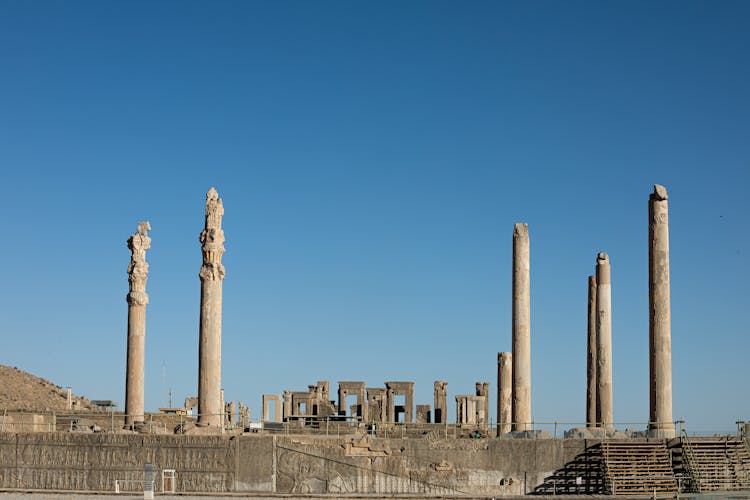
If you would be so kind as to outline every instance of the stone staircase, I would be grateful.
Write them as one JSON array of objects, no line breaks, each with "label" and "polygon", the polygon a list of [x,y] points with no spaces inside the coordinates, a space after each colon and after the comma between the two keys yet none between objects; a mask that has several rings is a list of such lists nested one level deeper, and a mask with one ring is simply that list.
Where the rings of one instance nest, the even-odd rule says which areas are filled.
[{"label": "stone staircase", "polygon": [[681,441],[682,455],[681,459],[682,467],[690,478],[687,486],[690,491],[699,493],[713,491],[750,491],[750,451],[746,442],[742,438],[730,437],[704,438],[689,438],[683,434]]},{"label": "stone staircase", "polygon": [[672,466],[670,455],[664,440],[632,439],[628,440],[605,440],[599,446],[601,454],[602,472],[604,477],[605,493],[619,496],[673,494],[677,491],[677,483]]}]

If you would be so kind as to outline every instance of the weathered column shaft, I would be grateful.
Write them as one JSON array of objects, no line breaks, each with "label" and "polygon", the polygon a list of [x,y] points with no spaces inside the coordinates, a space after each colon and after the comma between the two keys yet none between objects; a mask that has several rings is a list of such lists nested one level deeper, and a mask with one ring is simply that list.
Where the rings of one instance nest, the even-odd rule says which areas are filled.
[{"label": "weathered column shaft", "polygon": [[531,380],[530,357],[530,256],[528,226],[524,223],[518,223],[514,225],[513,240],[512,302],[512,361],[513,365],[512,412],[513,428],[517,431],[529,430],[531,418]]},{"label": "weathered column shaft", "polygon": [[597,314],[596,299],[597,289],[595,276],[588,276],[588,309],[587,364],[587,382],[586,415],[587,427],[595,427],[598,421],[597,386],[597,351],[596,322]]},{"label": "weathered column shaft", "polygon": [[222,281],[209,281],[201,282],[200,336],[199,355],[199,383],[198,387],[199,407],[199,422],[210,425],[220,425],[222,412],[221,397],[221,336],[222,304]]},{"label": "weathered column shaft", "polygon": [[600,414],[600,422],[604,427],[609,429],[613,428],[613,403],[612,380],[612,329],[611,306],[611,272],[609,259],[606,253],[602,252],[597,255],[596,273],[597,307],[597,380],[598,410]]},{"label": "weathered column shaft", "polygon": [[125,427],[130,428],[144,422],[144,391],[145,381],[144,377],[145,359],[145,327],[146,305],[129,305],[128,310],[127,368],[126,382],[125,421]]},{"label": "weathered column shaft", "polygon": [[508,352],[498,352],[498,379],[497,402],[497,435],[500,436],[511,431],[512,413],[512,354]]},{"label": "weathered column shaft", "polygon": [[221,222],[224,211],[222,202],[215,189],[211,188],[207,193],[205,227],[199,238],[202,244],[203,264],[199,275],[201,282],[201,289],[198,396],[199,400],[199,412],[198,425],[222,426],[223,404],[221,390],[221,344],[222,322],[222,284],[225,274],[224,266],[220,263],[224,250],[224,234],[221,228]]},{"label": "weathered column shaft", "polygon": [[293,404],[292,395],[290,391],[284,391],[283,396],[283,411],[282,420],[288,419],[293,413]]},{"label": "weathered column shaft", "polygon": [[131,429],[144,424],[144,392],[145,380],[144,376],[145,354],[146,305],[148,304],[148,296],[145,291],[148,274],[148,264],[146,260],[146,250],[150,248],[151,239],[147,236],[151,228],[149,222],[140,222],[136,233],[127,240],[128,247],[131,251],[131,261],[128,268],[129,280],[129,292],[126,298],[128,305],[128,330],[125,407],[125,427]]},{"label": "weathered column shaft", "polygon": [[668,222],[668,197],[666,189],[662,186],[656,184],[649,200],[649,338],[650,378],[650,433],[655,437],[669,438],[674,437],[675,432],[672,414],[671,332],[670,287],[669,237]]},{"label": "weathered column shaft", "polygon": [[346,391],[339,386],[338,393],[338,415],[347,415]]}]

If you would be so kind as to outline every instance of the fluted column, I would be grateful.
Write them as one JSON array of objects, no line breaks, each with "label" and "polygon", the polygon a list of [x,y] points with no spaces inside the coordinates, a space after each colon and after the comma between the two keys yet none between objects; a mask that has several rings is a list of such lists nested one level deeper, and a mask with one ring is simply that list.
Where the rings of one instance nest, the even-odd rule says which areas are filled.
[{"label": "fluted column", "polygon": [[600,416],[599,421],[606,429],[613,429],[613,404],[612,381],[612,330],[611,307],[611,272],[609,258],[606,253],[602,252],[597,255],[596,271],[597,309],[597,380],[598,407]]},{"label": "fluted column", "polygon": [[524,223],[518,223],[514,225],[513,240],[512,304],[512,360],[513,366],[512,375],[513,379],[512,396],[512,417],[514,430],[519,431],[527,430],[530,426],[531,416],[531,393],[530,344],[530,258],[528,225]]},{"label": "fluted column", "polygon": [[587,387],[586,410],[587,427],[595,427],[599,419],[598,415],[597,392],[597,348],[596,325],[597,312],[596,299],[597,289],[595,276],[588,276],[588,313],[587,358]]},{"label": "fluted column", "polygon": [[512,413],[512,354],[508,352],[498,352],[498,379],[497,402],[497,436],[500,436],[511,431]]},{"label": "fluted column", "polygon": [[127,245],[131,252],[131,261],[128,268],[129,286],[129,292],[126,298],[128,305],[128,330],[125,407],[125,428],[132,429],[142,426],[144,422],[144,398],[145,330],[146,306],[148,302],[148,296],[145,290],[148,273],[148,264],[146,260],[146,250],[150,248],[151,239],[147,236],[151,228],[149,222],[140,222],[136,233],[127,239]]},{"label": "fluted column", "polygon": [[199,379],[198,384],[199,414],[198,425],[221,426],[223,413],[221,391],[221,338],[222,316],[222,282],[225,276],[225,270],[220,261],[225,250],[223,244],[225,240],[221,224],[224,211],[222,202],[215,189],[211,187],[206,197],[205,227],[200,236],[202,247],[203,262],[199,276],[201,281],[200,328],[199,351]]},{"label": "fluted column", "polygon": [[675,431],[672,417],[671,329],[670,288],[669,238],[668,221],[668,196],[665,186],[654,185],[654,190],[649,199],[649,314],[650,378],[650,434],[654,437],[669,438],[674,437]]}]

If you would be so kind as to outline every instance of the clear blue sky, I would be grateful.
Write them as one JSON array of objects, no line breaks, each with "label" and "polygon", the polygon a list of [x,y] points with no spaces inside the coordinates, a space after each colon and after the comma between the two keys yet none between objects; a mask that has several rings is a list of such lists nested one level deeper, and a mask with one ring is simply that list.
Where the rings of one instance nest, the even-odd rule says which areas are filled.
[{"label": "clear blue sky", "polygon": [[587,285],[598,250],[610,253],[613,285],[614,414],[617,421],[646,421],[648,414],[647,199],[654,183],[664,184],[670,192],[674,393],[674,417],[686,419],[689,430],[732,430],[735,419],[750,419],[748,392],[748,266],[750,198],[750,4],[746,2],[30,2],[2,0],[0,4],[0,176],[4,195],[1,363],[22,368],[92,398],[124,400],[128,239],[141,219],[152,222],[146,364],[148,410],[167,404],[163,371],[176,403],[196,393],[200,247],[205,191],[215,185],[225,204],[223,383],[228,400],[244,400],[258,417],[261,394],[303,389],[317,381],[364,380],[373,388],[388,380],[415,380],[417,403],[432,403],[432,381],[448,380],[449,397],[472,392],[475,380],[491,381],[493,416],[497,352],[511,349],[511,228],[521,220],[530,227],[532,292],[532,413],[536,420],[584,420]]}]

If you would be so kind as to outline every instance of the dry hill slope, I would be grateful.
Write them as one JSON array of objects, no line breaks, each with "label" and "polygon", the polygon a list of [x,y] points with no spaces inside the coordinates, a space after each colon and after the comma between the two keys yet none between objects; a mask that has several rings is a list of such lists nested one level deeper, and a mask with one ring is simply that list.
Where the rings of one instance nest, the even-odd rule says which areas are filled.
[{"label": "dry hill slope", "polygon": [[[0,410],[54,411],[67,411],[66,389],[58,386],[49,381],[13,367],[0,365]],[[90,400],[73,395],[74,410],[92,409]]]}]

